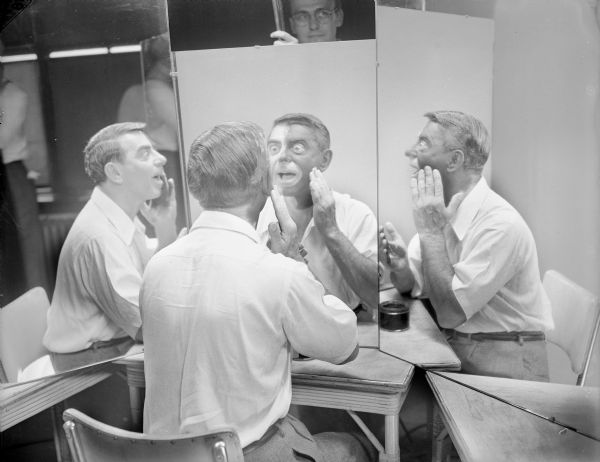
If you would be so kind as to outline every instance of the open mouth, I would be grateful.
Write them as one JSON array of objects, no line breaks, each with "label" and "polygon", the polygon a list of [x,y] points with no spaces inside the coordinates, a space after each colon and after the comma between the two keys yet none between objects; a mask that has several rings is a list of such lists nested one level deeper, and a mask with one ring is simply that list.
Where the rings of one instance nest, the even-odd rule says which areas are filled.
[{"label": "open mouth", "polygon": [[281,182],[282,180],[283,182],[292,180],[296,175],[293,173],[278,173],[277,176]]}]

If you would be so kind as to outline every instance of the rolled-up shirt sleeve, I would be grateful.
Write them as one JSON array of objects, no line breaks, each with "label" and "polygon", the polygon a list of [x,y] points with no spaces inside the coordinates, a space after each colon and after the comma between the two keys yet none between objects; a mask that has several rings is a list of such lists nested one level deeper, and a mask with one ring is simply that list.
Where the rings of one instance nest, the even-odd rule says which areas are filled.
[{"label": "rolled-up shirt sleeve", "polygon": [[302,354],[336,364],[341,363],[349,357],[358,343],[358,333],[355,315],[346,304],[333,295],[326,295],[323,287],[302,264],[298,264],[296,270],[290,276],[287,299],[283,309],[282,317],[283,327],[292,347]]},{"label": "rolled-up shirt sleeve", "polygon": [[117,239],[108,239],[100,241],[91,241],[83,255],[86,270],[82,271],[82,280],[88,292],[109,319],[134,339],[141,325],[141,320],[139,306],[139,293],[142,281],[142,275],[126,246]]}]

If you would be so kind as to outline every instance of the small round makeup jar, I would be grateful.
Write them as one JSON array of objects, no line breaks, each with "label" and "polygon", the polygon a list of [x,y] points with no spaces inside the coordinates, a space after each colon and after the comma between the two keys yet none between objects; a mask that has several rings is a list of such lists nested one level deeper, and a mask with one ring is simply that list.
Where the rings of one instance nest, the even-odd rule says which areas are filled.
[{"label": "small round makeup jar", "polygon": [[380,328],[390,331],[403,331],[409,329],[409,306],[400,300],[389,300],[379,304],[379,324]]}]

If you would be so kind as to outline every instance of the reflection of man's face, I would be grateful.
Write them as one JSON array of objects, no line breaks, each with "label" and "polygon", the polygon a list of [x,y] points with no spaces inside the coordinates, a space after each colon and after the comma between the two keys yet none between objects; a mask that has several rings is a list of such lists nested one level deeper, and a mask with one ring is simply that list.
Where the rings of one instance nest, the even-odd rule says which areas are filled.
[{"label": "reflection of man's face", "polygon": [[123,184],[132,196],[142,201],[148,200],[156,198],[160,195],[163,182],[161,177],[165,174],[163,168],[166,163],[166,158],[156,151],[145,134],[141,132],[133,132],[125,134],[118,138],[122,152],[121,159],[115,162],[119,165],[123,180]]},{"label": "reflection of man's face", "polygon": [[336,37],[337,28],[341,26],[343,22],[343,12],[341,9],[335,10],[335,0],[290,0],[291,11],[290,22],[292,32],[296,37],[300,43],[335,41]]},{"label": "reflection of man's face", "polygon": [[429,166],[433,169],[437,169],[443,174],[446,169],[449,151],[446,147],[446,130],[440,125],[430,121],[423,129],[416,143],[405,153],[410,162],[411,174],[415,175],[419,169],[423,169],[425,166]]},{"label": "reflection of man's face", "polygon": [[324,168],[326,149],[322,149],[312,129],[302,125],[282,125],[275,126],[272,130],[267,143],[267,150],[269,154],[273,184],[278,185],[284,195],[294,196],[310,194],[310,172],[313,167]]}]

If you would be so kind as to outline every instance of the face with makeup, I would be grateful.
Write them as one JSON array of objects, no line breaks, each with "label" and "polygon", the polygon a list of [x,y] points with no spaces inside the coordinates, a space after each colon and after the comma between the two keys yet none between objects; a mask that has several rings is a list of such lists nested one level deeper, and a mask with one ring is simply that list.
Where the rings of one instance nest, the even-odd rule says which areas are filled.
[{"label": "face with makeup", "polygon": [[420,134],[415,144],[408,150],[405,153],[409,160],[411,172],[411,176],[415,176],[418,171],[426,166],[439,170],[443,174],[446,170],[447,164],[452,151],[448,149],[448,135],[446,130],[439,124],[429,121]]},{"label": "face with makeup", "polygon": [[310,127],[298,124],[280,124],[274,126],[270,134],[267,144],[267,149],[269,157],[273,184],[278,185],[283,195],[292,196],[303,196],[310,195],[310,171],[314,168],[324,171],[329,165],[332,154],[331,150],[324,146],[323,141],[319,139],[314,130]]}]

